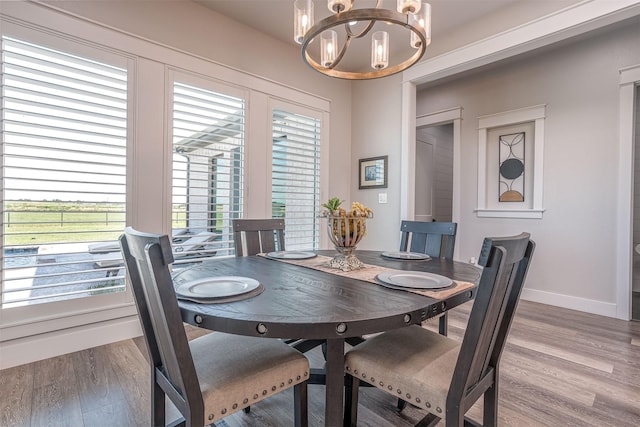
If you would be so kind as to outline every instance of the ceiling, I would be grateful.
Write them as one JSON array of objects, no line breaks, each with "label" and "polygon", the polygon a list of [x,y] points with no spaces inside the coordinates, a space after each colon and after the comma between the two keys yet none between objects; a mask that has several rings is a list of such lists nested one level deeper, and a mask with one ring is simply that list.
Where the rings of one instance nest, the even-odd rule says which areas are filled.
[{"label": "ceiling", "polygon": [[[275,38],[288,43],[295,44],[293,40],[293,6],[294,0],[194,0],[197,2],[215,11],[258,30]],[[434,39],[441,35],[459,28],[464,24],[521,0],[429,0],[432,7],[432,34]],[[317,21],[330,15],[326,0],[314,0],[314,14]],[[376,0],[355,0],[353,8],[375,7]],[[382,0],[382,6],[395,9],[396,0]]]},{"label": "ceiling", "polygon": [[[294,45],[293,34],[293,0],[194,0],[198,3],[217,12],[242,23],[283,42]],[[434,42],[442,37],[483,16],[523,0],[429,0],[432,7],[432,38]],[[404,33],[401,37],[391,36],[391,52],[396,55],[407,57],[412,54]],[[330,15],[326,0],[314,0],[314,13],[316,22]],[[375,7],[376,0],[355,0],[353,8]],[[368,57],[370,48],[366,46],[355,48],[353,41],[349,51],[359,50],[361,55]],[[396,0],[382,0],[382,6],[395,9]],[[358,61],[368,66],[368,59],[359,58]],[[357,43],[365,43],[363,39]],[[345,62],[349,59],[345,57]]]}]

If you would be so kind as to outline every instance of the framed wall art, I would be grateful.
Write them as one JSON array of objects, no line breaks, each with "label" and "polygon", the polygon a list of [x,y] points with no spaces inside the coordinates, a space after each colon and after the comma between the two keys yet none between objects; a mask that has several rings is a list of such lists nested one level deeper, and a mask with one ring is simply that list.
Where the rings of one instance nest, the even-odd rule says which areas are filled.
[{"label": "framed wall art", "polygon": [[359,160],[359,189],[382,188],[387,188],[388,172],[387,168],[388,160],[388,156],[381,156],[362,159]]},{"label": "framed wall art", "polygon": [[520,218],[541,219],[544,212],[542,201],[543,190],[544,128],[546,113],[545,104],[478,117],[478,205],[476,212],[478,217]]}]

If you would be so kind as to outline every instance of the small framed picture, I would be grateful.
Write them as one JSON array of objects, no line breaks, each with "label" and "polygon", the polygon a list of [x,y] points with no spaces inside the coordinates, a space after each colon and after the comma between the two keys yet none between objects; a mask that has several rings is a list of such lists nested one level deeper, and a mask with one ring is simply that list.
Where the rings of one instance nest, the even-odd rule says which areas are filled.
[{"label": "small framed picture", "polygon": [[387,170],[388,156],[382,156],[378,157],[374,157],[359,160],[359,189],[380,188],[387,188],[387,180],[388,172]]}]

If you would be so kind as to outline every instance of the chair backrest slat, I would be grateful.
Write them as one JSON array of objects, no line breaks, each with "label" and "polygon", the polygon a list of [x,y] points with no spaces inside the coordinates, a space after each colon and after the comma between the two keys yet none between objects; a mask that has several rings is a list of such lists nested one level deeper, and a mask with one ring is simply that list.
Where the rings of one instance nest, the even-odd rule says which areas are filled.
[{"label": "chair backrest slat", "polygon": [[192,411],[197,413],[198,406],[202,410],[203,404],[199,384],[173,285],[169,265],[174,261],[168,236],[140,232],[128,227],[120,238],[121,249],[143,328],[145,339],[153,366],[161,371],[187,402]]},{"label": "chair backrest slat", "polygon": [[435,258],[440,258],[453,259],[453,255],[455,247],[455,241],[457,229],[457,223],[449,222],[432,222],[410,221],[404,220],[401,224],[401,239],[400,250],[423,253]]},{"label": "chair backrest slat", "polygon": [[461,347],[448,397],[453,402],[460,401],[466,392],[473,388],[488,372],[498,364],[517,305],[535,245],[526,232],[518,236],[503,238],[485,238],[478,263],[484,267]]},{"label": "chair backrest slat", "polygon": [[234,219],[232,222],[233,227],[235,248],[237,256],[247,256],[265,252],[281,251],[285,249],[284,236],[285,223],[283,219]]}]

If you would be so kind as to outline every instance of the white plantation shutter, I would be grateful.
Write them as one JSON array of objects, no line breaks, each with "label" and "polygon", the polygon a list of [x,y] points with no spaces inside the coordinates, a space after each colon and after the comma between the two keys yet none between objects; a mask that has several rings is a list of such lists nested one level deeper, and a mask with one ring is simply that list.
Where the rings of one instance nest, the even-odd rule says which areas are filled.
[{"label": "white plantation shutter", "polygon": [[320,167],[320,119],[276,109],[273,113],[272,129],[273,133],[272,158],[272,218],[285,218],[285,246],[287,250],[308,249],[317,249],[319,245],[319,219]]},{"label": "white plantation shutter", "polygon": [[[124,272],[116,240],[125,226],[127,119],[127,67],[112,65],[66,52],[3,36],[2,41],[2,281],[2,308],[8,308],[22,305],[124,291]],[[95,254],[90,247],[99,248]]]},{"label": "white plantation shutter", "polygon": [[173,244],[176,264],[189,263],[205,257],[233,255],[234,250],[231,220],[242,217],[243,200],[245,99],[205,87],[175,82],[173,86],[173,184],[172,217]]}]

